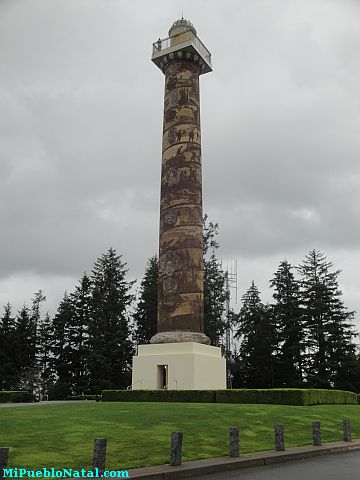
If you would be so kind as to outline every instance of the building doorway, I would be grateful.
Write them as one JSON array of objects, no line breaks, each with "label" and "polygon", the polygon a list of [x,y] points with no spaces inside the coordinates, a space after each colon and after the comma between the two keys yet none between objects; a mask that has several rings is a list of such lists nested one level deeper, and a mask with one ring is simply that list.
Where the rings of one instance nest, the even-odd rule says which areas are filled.
[{"label": "building doorway", "polygon": [[168,387],[168,365],[159,365],[157,366],[158,370],[158,376],[157,374],[158,380],[158,389],[167,389]]}]

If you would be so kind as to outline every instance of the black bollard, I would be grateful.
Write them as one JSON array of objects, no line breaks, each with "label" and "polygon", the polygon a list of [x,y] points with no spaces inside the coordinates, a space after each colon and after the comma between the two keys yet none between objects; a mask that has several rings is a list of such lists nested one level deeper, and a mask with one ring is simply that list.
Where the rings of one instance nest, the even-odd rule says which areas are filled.
[{"label": "black bollard", "polygon": [[240,453],[239,438],[239,428],[235,427],[230,427],[229,430],[229,453],[230,457],[239,457]]},{"label": "black bollard", "polygon": [[9,452],[9,448],[5,447],[1,448],[0,449],[0,467],[7,467],[8,465]]},{"label": "black bollard", "polygon": [[351,430],[351,423],[349,419],[344,419],[343,422],[343,437],[345,442],[350,442],[352,441]]},{"label": "black bollard", "polygon": [[183,438],[183,433],[179,432],[172,432],[171,435],[171,444],[170,461],[170,465],[173,466],[177,466],[181,465],[182,444]]},{"label": "black bollard", "polygon": [[312,432],[313,442],[313,446],[322,446],[321,437],[320,422],[316,421],[315,420],[312,424]]},{"label": "black bollard", "polygon": [[100,474],[102,475],[106,467],[105,468],[106,462],[106,455],[107,439],[105,438],[94,439],[93,461],[93,469],[98,468]]},{"label": "black bollard", "polygon": [[0,449],[0,479],[2,479],[4,478],[4,474],[3,469],[7,467],[8,465],[9,452],[9,448],[5,447],[1,448]]},{"label": "black bollard", "polygon": [[285,450],[284,431],[284,426],[281,424],[276,424],[275,427],[275,445],[276,451],[283,451]]}]

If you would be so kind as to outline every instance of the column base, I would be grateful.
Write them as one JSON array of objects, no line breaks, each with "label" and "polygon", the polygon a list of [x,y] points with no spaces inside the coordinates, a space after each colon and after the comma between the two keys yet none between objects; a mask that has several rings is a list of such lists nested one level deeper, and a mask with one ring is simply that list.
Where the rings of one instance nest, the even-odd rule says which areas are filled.
[{"label": "column base", "polygon": [[192,342],[182,343],[178,343],[139,345],[138,350],[138,355],[133,357],[132,384],[132,389],[149,389],[153,390],[166,388],[170,390],[205,390],[226,389],[226,360],[221,355],[221,348]]},{"label": "column base", "polygon": [[203,333],[197,332],[175,331],[170,331],[166,332],[161,332],[156,334],[151,338],[150,343],[152,344],[177,343],[194,342],[196,343],[210,345],[210,339]]}]

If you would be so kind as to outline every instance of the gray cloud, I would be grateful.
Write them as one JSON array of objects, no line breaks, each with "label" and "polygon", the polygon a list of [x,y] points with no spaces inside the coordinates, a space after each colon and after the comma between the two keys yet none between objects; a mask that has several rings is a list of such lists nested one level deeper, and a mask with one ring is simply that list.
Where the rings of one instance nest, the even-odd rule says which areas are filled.
[{"label": "gray cloud", "polygon": [[[167,35],[168,27],[182,13],[164,0],[130,2],[119,0],[53,0],[1,1],[0,12],[0,302],[21,303],[37,289],[43,287],[53,310],[66,287],[70,290],[84,270],[90,270],[96,257],[112,245],[128,262],[130,278],[141,278],[147,258],[157,251],[163,88],[162,74],[150,62],[151,42]],[[358,311],[360,286],[356,269],[360,255],[359,189],[360,65],[358,54],[360,4],[350,0],[299,0],[292,2],[254,0],[217,2],[184,0],[182,7],[213,55],[214,72],[201,78],[204,188],[204,209],[213,221],[220,221],[222,257],[239,258],[239,289],[245,289],[253,278],[268,297],[268,280],[282,257],[297,264],[310,248],[321,248],[343,272],[344,299]]]}]

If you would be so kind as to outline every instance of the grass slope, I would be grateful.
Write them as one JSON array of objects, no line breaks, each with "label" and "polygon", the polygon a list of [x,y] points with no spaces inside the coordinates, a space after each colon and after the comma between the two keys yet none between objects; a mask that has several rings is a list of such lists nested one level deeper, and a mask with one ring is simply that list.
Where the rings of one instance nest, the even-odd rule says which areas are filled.
[{"label": "grass slope", "polygon": [[274,423],[284,423],[287,447],[311,444],[311,422],[317,420],[321,422],[323,443],[342,439],[342,419],[351,418],[354,439],[360,436],[360,407],[355,405],[326,405],[306,407],[301,406],[173,403],[103,403],[48,405],[0,409],[0,446],[10,447],[10,466],[30,468],[51,467],[63,467],[86,468],[91,466],[93,438],[105,436],[108,440],[108,468],[127,468],[167,463],[169,455],[170,431],[184,431],[183,460],[190,460],[228,455],[228,427],[240,426],[241,453],[274,449]]}]

